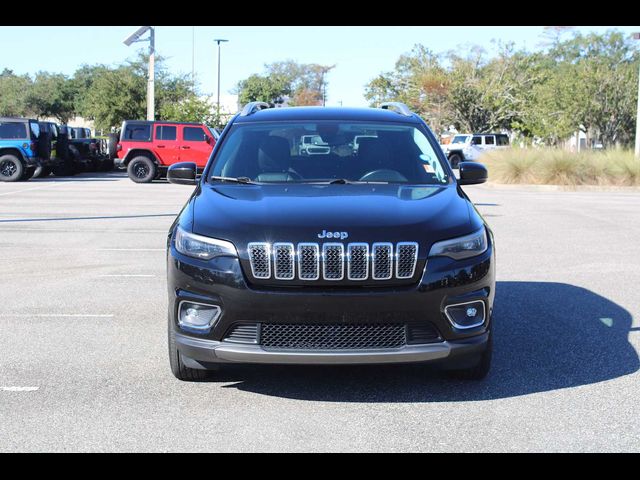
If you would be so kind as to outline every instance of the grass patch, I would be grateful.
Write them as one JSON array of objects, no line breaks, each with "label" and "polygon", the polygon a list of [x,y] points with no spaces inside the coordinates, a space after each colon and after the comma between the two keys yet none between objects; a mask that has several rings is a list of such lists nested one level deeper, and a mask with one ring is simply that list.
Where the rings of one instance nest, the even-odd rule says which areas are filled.
[{"label": "grass patch", "polygon": [[572,152],[560,149],[532,149],[511,148],[489,151],[478,160],[485,164],[489,171],[489,181],[500,183],[566,185],[640,186],[640,160],[634,157],[633,151],[615,149],[603,151],[592,151]]}]

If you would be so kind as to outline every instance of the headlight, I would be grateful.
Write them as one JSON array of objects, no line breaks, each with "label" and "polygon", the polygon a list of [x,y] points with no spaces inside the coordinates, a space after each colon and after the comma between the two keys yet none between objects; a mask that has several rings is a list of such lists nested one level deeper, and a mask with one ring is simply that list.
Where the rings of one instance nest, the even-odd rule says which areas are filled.
[{"label": "headlight", "polygon": [[179,225],[176,229],[174,238],[176,250],[185,255],[206,260],[219,256],[237,256],[237,252],[235,246],[230,242],[202,236],[186,232]]},{"label": "headlight", "polygon": [[446,256],[458,260],[468,258],[479,255],[486,251],[488,247],[487,237],[485,227],[469,235],[435,243],[430,250],[429,257],[440,256]]}]

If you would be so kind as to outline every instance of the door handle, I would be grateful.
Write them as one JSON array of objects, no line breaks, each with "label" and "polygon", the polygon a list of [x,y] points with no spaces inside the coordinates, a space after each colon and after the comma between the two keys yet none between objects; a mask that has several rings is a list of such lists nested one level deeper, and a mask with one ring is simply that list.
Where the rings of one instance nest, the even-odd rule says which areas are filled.
[{"label": "door handle", "polygon": [[165,145],[157,145],[157,148],[165,148]]},{"label": "door handle", "polygon": [[181,149],[190,149],[190,146],[182,146]]}]

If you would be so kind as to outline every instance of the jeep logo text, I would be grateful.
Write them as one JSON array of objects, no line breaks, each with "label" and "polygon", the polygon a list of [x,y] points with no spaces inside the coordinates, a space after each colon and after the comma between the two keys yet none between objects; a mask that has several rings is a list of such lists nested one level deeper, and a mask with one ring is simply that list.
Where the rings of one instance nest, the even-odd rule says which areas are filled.
[{"label": "jeep logo text", "polygon": [[344,240],[344,239],[348,238],[348,232],[328,232],[325,230],[323,230],[322,233],[318,234],[318,238],[322,239],[325,238],[332,238]]}]

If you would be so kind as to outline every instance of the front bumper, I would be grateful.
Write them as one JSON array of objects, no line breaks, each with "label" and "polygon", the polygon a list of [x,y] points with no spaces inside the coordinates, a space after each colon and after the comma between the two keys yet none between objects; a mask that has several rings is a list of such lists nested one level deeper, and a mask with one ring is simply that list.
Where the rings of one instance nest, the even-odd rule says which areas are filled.
[{"label": "front bumper", "polygon": [[[472,364],[484,352],[491,326],[491,315],[495,290],[495,272],[493,244],[491,239],[486,253],[470,259],[455,261],[444,257],[429,259],[421,280],[414,285],[379,288],[346,288],[342,289],[257,287],[248,283],[238,260],[230,257],[219,257],[207,262],[180,255],[170,242],[167,259],[168,269],[169,325],[184,363],[191,368],[207,368],[207,364],[224,363],[325,364],[374,364],[442,361],[448,363]],[[340,350],[308,350],[270,349],[254,344],[241,344],[226,340],[226,335],[237,323],[262,323],[320,324],[369,323],[402,323],[408,326],[431,324],[439,334],[439,340],[421,344],[412,343],[398,348]],[[221,306],[222,314],[212,330],[202,333],[193,333],[180,328],[177,321],[178,307],[182,300]],[[485,303],[486,321],[482,325],[468,329],[456,329],[444,314],[445,306],[479,300]]]},{"label": "front bumper", "polygon": [[486,347],[488,339],[488,332],[462,341],[444,341],[436,343],[420,345],[408,345],[394,349],[346,350],[311,351],[307,350],[267,350],[258,345],[248,345],[200,339],[181,334],[175,334],[175,342],[183,358],[183,363],[192,368],[206,368],[207,363],[293,364],[318,365],[342,365],[408,363],[427,362],[447,359],[466,360],[479,356]]}]

